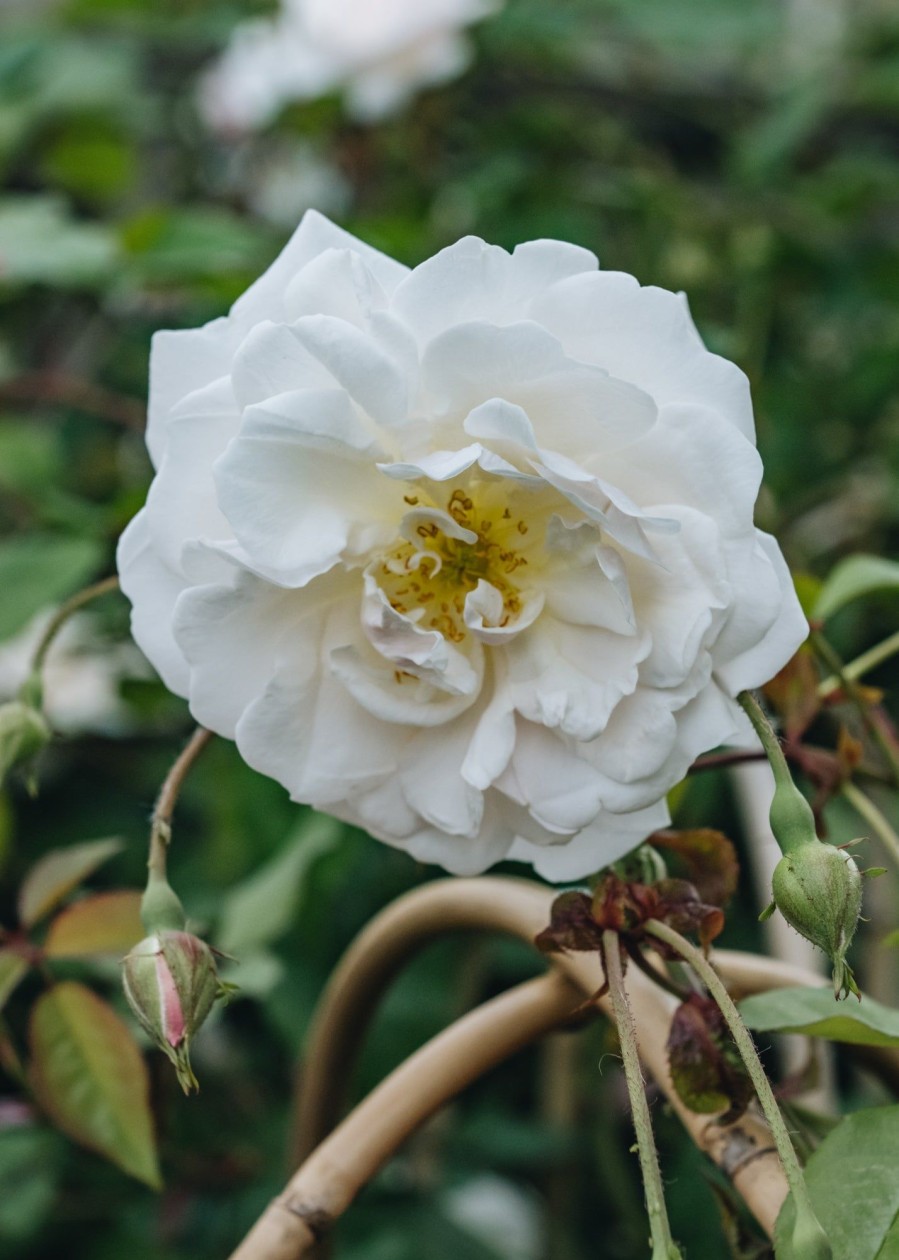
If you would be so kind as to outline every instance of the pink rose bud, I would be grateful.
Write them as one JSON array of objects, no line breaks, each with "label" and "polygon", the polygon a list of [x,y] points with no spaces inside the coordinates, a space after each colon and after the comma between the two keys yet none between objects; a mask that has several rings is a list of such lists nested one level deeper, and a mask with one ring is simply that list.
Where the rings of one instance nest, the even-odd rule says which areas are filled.
[{"label": "pink rose bud", "polygon": [[170,1058],[185,1094],[199,1088],[190,1063],[189,1052],[191,1038],[205,1020],[224,987],[219,980],[212,951],[204,941],[186,931],[162,931],[147,937],[132,949],[123,962],[123,981],[126,998],[142,1026],[153,1041]]}]

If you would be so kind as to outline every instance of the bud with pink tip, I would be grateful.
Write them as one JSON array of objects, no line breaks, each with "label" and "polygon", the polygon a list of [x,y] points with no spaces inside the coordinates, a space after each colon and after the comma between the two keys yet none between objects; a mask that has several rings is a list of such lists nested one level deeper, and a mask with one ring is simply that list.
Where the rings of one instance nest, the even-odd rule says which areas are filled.
[{"label": "bud with pink tip", "polygon": [[191,1038],[207,1017],[215,1001],[225,990],[218,977],[212,950],[199,938],[185,931],[163,930],[148,936],[132,949],[123,962],[123,981],[126,998],[141,1024],[153,1041],[170,1058],[185,1094],[199,1088],[190,1063],[189,1052]]}]

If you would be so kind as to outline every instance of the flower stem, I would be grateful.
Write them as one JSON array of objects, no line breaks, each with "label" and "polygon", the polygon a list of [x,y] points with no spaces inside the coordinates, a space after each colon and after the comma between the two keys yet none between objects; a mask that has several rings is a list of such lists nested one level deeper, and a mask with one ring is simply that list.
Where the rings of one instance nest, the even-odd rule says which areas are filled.
[{"label": "flower stem", "polygon": [[762,744],[777,783],[793,786],[792,778],[784,752],[776,733],[763,709],[753,694],[745,690],[738,694],[737,700],[747,715]]},{"label": "flower stem", "polygon": [[119,578],[114,575],[97,582],[83,589],[72,596],[59,607],[45,629],[33,654],[31,665],[31,675],[39,674],[43,667],[48,651],[62,627],[73,614],[95,599],[119,588]]},{"label": "flower stem", "polygon": [[895,862],[899,865],[899,835],[875,803],[851,781],[846,781],[841,788],[842,795],[871,828]]},{"label": "flower stem", "polygon": [[[845,665],[842,671],[844,678],[854,682],[885,661],[891,656],[899,652],[899,630]],[[839,674],[835,673],[822,681],[818,689],[818,694],[823,698],[839,688],[841,682]]]},{"label": "flower stem", "polygon": [[681,1253],[672,1237],[665,1203],[660,1169],[637,1046],[636,1027],[624,984],[622,962],[618,934],[608,930],[603,933],[603,946],[609,994],[618,1032],[630,1100],[651,1231],[652,1260],[681,1260]]},{"label": "flower stem", "polygon": [[171,767],[163,783],[152,815],[149,845],[147,883],[141,904],[141,918],[147,933],[167,930],[180,931],[186,926],[186,917],[180,901],[167,879],[167,857],[171,836],[171,820],[178,797],[185,778],[200,754],[212,738],[213,733],[199,726]]},{"label": "flower stem", "polygon": [[726,988],[714,968],[701,951],[668,925],[658,920],[652,920],[646,924],[646,931],[672,948],[693,968],[721,1010],[751,1078],[783,1166],[796,1209],[796,1236],[801,1235],[804,1242],[814,1238],[814,1246],[808,1245],[801,1255],[819,1257],[823,1260],[833,1255],[813,1208],[803,1173],[784,1120],[750,1034]]}]

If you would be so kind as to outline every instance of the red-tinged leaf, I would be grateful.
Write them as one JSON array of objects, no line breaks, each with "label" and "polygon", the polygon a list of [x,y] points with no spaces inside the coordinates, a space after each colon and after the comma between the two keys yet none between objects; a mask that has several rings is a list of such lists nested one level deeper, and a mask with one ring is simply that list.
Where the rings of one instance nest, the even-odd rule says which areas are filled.
[{"label": "red-tinged leaf", "polygon": [[556,952],[564,950],[581,951],[595,951],[599,949],[602,941],[602,931],[593,918],[591,910],[591,898],[583,893],[573,891],[561,894],[552,904],[550,925],[536,937],[536,944],[543,952]]},{"label": "red-tinged leaf", "polygon": [[38,1000],[32,1012],[30,1031],[31,1073],[36,1096],[52,1121],[73,1140],[101,1154],[134,1177],[157,1189],[161,1185],[152,1119],[148,1102],[148,1080],[145,1064],[129,1030],[112,1008],[82,984],[66,982],[55,985]]},{"label": "red-tinged leaf", "polygon": [[52,958],[61,958],[110,955],[121,957],[145,936],[140,917],[141,893],[127,890],[92,895],[78,901],[61,911],[51,923],[44,947],[45,954]]},{"label": "red-tinged leaf", "polygon": [[[658,902],[654,917],[663,921],[680,933],[688,935],[694,933],[698,935],[703,949],[707,949],[710,944],[722,932],[726,918],[720,908],[702,902],[695,887],[687,881],[676,879],[657,881],[654,887]],[[654,947],[667,956],[664,945],[657,940],[653,940]]]},{"label": "red-tinged leaf", "polygon": [[819,678],[813,654],[807,647],[803,646],[774,678],[764,686],[763,693],[780,717],[784,732],[790,742],[799,740],[814,720],[823,705],[818,692]]},{"label": "red-tinged leaf", "polygon": [[51,851],[38,861],[27,875],[19,893],[19,916],[23,926],[30,927],[51,911],[74,889],[96,869],[124,847],[118,839],[102,839],[78,844]]},{"label": "red-tinged leaf", "polygon": [[691,1110],[704,1115],[726,1111],[725,1122],[731,1122],[744,1112],[753,1096],[753,1086],[719,1008],[712,1000],[697,994],[693,994],[676,1009],[666,1045],[672,1079],[680,1100]]},{"label": "red-tinged leaf", "polygon": [[739,866],[734,845],[722,832],[706,827],[686,830],[662,830],[653,834],[648,841],[655,848],[675,854],[686,868],[687,877],[703,901],[716,906],[725,906],[736,891],[739,877]]},{"label": "red-tinged leaf", "polygon": [[4,1007],[8,999],[28,970],[28,963],[23,956],[10,949],[0,949],[0,1011]]}]

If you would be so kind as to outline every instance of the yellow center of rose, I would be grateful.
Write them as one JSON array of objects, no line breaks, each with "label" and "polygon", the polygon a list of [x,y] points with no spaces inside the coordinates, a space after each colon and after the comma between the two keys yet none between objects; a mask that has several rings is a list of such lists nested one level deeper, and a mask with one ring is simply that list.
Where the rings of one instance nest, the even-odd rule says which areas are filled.
[{"label": "yellow center of rose", "polygon": [[519,587],[529,561],[524,553],[530,545],[531,526],[491,487],[484,494],[455,487],[444,504],[424,505],[417,494],[404,495],[404,501],[410,510],[406,518],[406,537],[384,556],[377,572],[377,581],[392,606],[398,613],[415,618],[417,626],[438,631],[452,642],[461,642],[468,634],[464,619],[465,598],[482,580],[495,587],[502,599],[502,616],[496,624],[503,627],[519,615],[522,605]]}]

